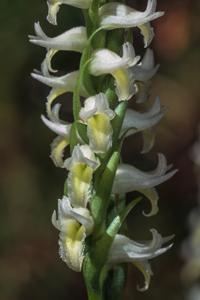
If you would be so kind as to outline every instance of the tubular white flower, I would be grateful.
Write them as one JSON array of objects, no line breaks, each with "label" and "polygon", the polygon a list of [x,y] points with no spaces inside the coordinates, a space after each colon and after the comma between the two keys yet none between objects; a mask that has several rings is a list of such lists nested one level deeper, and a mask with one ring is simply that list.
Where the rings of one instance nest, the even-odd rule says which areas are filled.
[{"label": "tubular white flower", "polygon": [[117,170],[115,179],[113,187],[113,192],[119,194],[123,194],[142,188],[151,188],[156,186],[162,183],[172,177],[177,171],[178,170],[169,171],[171,172],[166,173],[168,169],[164,155],[160,154],[159,153],[158,158],[159,159],[157,168],[154,171],[150,172],[145,172],[141,171],[133,166],[126,164],[120,164]]},{"label": "tubular white flower", "polygon": [[51,68],[51,61],[56,52],[61,50],[66,51],[71,51],[82,52],[87,42],[87,37],[86,28],[82,26],[73,28],[55,37],[51,38],[46,35],[43,31],[39,23],[40,22],[34,23],[34,27],[36,36],[29,35],[29,39],[31,43],[41,46],[47,49],[47,54],[45,59],[47,62],[48,67],[51,71],[55,71]]},{"label": "tubular white flower", "polygon": [[155,214],[158,210],[157,204],[158,200],[158,196],[156,192],[153,188],[171,178],[178,170],[174,170],[167,173],[167,172],[171,166],[167,166],[167,162],[163,154],[158,154],[158,163],[157,168],[153,171],[149,172],[145,172],[141,171],[133,166],[126,164],[120,164],[117,170],[112,192],[115,194],[125,194],[132,191],[137,191],[145,195],[150,201],[152,206],[152,210],[148,215]]},{"label": "tubular white flower", "polygon": [[159,67],[159,65],[155,65],[154,56],[153,52],[151,49],[147,49],[141,62],[136,66],[132,68],[132,71],[133,75],[136,80],[137,90],[137,94],[135,95],[135,99],[136,103],[143,103],[148,99],[149,95],[149,91],[151,82],[150,81],[157,71]]},{"label": "tubular white flower", "polygon": [[[76,86],[77,78],[78,80],[79,71],[74,71],[65,75],[58,77],[50,75],[48,71],[44,68],[43,68],[41,73],[37,71],[31,74],[32,77],[52,88],[47,98],[46,107],[48,117],[51,118],[51,107],[55,99],[59,96],[65,93],[70,92],[74,92],[74,90]],[[81,85],[80,94],[81,96],[85,97],[88,95],[84,87],[82,86]]]},{"label": "tubular white flower", "polygon": [[47,0],[48,10],[48,14],[47,19],[51,24],[56,25],[57,25],[57,14],[59,10],[61,5],[64,4],[73,6],[79,8],[84,9],[88,9],[91,3],[91,0]]},{"label": "tubular white flower", "polygon": [[103,153],[107,152],[112,145],[112,137],[113,131],[112,126],[110,121],[114,118],[115,114],[114,111],[109,108],[109,104],[106,95],[102,93],[91,97],[85,100],[84,107],[80,111],[79,115],[81,120],[87,124],[87,132],[89,139],[89,144],[91,149],[96,153]]},{"label": "tubular white flower", "polygon": [[160,17],[165,13],[161,12],[156,12],[156,8],[157,2],[156,0],[148,0],[147,8],[144,12],[138,11],[132,8],[120,3],[116,2],[107,3],[100,8],[100,15],[101,23],[100,21],[101,26],[108,30],[119,28],[125,28],[138,27],[140,30],[144,38],[144,43],[146,48],[150,44],[153,38],[154,34],[153,29],[150,25],[149,22],[156,19]]},{"label": "tubular white flower", "polygon": [[133,73],[134,78],[139,81],[149,81],[156,73],[159,67],[159,65],[155,66],[154,55],[152,50],[148,48],[145,53],[141,62],[138,64],[132,67],[131,70]]},{"label": "tubular white flower", "polygon": [[138,112],[131,109],[127,109],[123,123],[121,131],[121,133],[127,132],[125,136],[128,136],[135,133],[140,131],[144,131],[144,130],[152,127],[158,123],[162,118],[163,117],[165,112],[165,108],[161,106],[159,97],[157,97],[154,103],[150,109],[147,112],[143,113]]},{"label": "tubular white flower", "polygon": [[56,104],[50,112],[49,114],[50,120],[46,118],[46,117],[42,115],[41,118],[44,124],[52,131],[59,135],[53,141],[51,145],[51,154],[50,156],[57,167],[63,167],[63,160],[64,152],[65,148],[69,145],[70,136],[71,124],[69,124],[62,122],[59,118],[59,116],[60,104]]},{"label": "tubular white flower", "polygon": [[71,200],[72,205],[75,207],[86,207],[89,200],[91,196],[91,188],[93,173],[97,168],[99,166],[99,162],[92,151],[88,145],[76,145],[72,153],[72,157],[66,159],[64,165],[69,171],[67,182],[68,188],[68,194]]},{"label": "tubular white flower", "polygon": [[109,252],[108,261],[109,264],[114,264],[119,263],[130,262],[134,264],[144,275],[145,279],[145,284],[143,288],[140,288],[140,290],[147,290],[149,286],[150,280],[152,273],[148,260],[156,257],[164,253],[172,247],[172,244],[165,247],[162,247],[164,243],[165,243],[172,239],[172,237],[163,238],[155,229],[151,229],[152,237],[152,241],[144,243],[140,243],[130,239],[123,235],[116,235]]},{"label": "tubular white flower", "polygon": [[115,53],[110,50],[106,49],[97,50],[94,54],[91,60],[90,67],[90,71],[92,75],[97,76],[106,74],[110,74],[114,77],[116,86],[116,92],[118,96],[120,101],[129,100],[136,92],[136,87],[134,84],[134,78],[132,73],[130,69],[137,64],[140,58],[139,56],[135,56],[135,52],[133,46],[128,42],[123,45],[123,56],[121,57]]},{"label": "tubular white flower", "polygon": [[91,216],[89,211],[85,208],[72,208],[70,202],[69,198],[64,196],[61,200],[58,200],[58,220],[56,216],[56,211],[53,212],[52,218],[52,222],[55,227],[60,231],[59,240],[59,253],[62,260],[72,269],[78,272],[82,271],[81,270],[82,264],[84,257],[84,250],[85,246],[84,242],[87,234],[88,235],[93,231],[93,220]]}]

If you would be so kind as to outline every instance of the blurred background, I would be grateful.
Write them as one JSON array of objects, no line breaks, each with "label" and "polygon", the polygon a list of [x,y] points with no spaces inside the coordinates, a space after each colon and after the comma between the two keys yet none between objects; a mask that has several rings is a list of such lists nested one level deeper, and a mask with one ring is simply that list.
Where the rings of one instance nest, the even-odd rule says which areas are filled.
[{"label": "blurred background", "polygon": [[[46,22],[47,5],[45,1],[33,0],[35,1],[19,0],[12,1],[0,0],[1,77],[0,86],[0,193],[1,197],[0,206],[0,300],[77,299],[86,299],[86,293],[81,275],[69,270],[59,258],[57,248],[58,233],[51,224],[51,214],[57,206],[57,199],[63,195],[63,185],[66,175],[65,170],[55,168],[49,157],[49,145],[54,136],[41,122],[40,115],[45,112],[45,98],[48,93],[48,88],[30,78],[30,72],[35,68],[39,68],[46,50],[28,43],[28,34],[33,34],[33,23],[39,20],[44,30],[49,36],[53,36],[83,22],[79,9],[63,6],[59,13],[59,27],[53,27]],[[123,153],[124,161],[140,165],[148,163],[152,168],[156,165],[156,152],[163,152],[179,171],[176,176],[159,188],[160,196],[160,211],[157,216],[150,218],[143,217],[141,211],[148,208],[147,200],[129,215],[130,236],[140,240],[152,238],[148,230],[153,227],[164,235],[176,234],[174,247],[168,253],[152,261],[154,274],[149,290],[144,293],[136,292],[137,282],[142,283],[143,278],[138,271],[130,267],[124,299],[153,300],[167,300],[200,299],[200,295],[188,297],[194,284],[198,292],[199,274],[192,276],[182,275],[185,264],[183,253],[183,243],[191,233],[188,224],[188,218],[191,211],[197,207],[198,189],[198,178],[191,155],[191,149],[198,136],[198,126],[200,122],[200,0],[158,0],[158,9],[166,12],[165,16],[154,23],[156,34],[153,44],[156,60],[160,65],[159,71],[152,81],[152,96],[159,95],[163,104],[168,107],[167,114],[156,129],[157,135],[156,145],[146,158],[138,156],[137,142],[132,138],[127,140]],[[52,63],[64,72],[78,69],[79,55],[70,52],[58,54]],[[62,99],[68,119],[70,119],[71,96],[67,95]],[[143,9],[147,1],[129,1],[130,5]],[[135,44],[141,44],[139,33],[135,32]]]}]

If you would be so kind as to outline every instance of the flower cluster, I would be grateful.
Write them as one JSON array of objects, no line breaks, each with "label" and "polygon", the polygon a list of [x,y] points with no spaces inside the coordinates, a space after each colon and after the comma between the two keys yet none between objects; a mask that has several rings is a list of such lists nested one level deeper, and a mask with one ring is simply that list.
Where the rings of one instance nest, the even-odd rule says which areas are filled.
[{"label": "flower cluster", "polygon": [[[35,36],[29,36],[31,42],[47,49],[47,53],[41,65],[41,71],[34,71],[31,76],[47,85],[51,88],[46,104],[47,117],[42,116],[43,123],[57,135],[51,145],[51,157],[54,163],[58,167],[66,169],[67,175],[65,186],[65,194],[58,202],[58,216],[54,210],[52,218],[53,225],[60,231],[59,242],[59,252],[62,259],[69,267],[76,271],[84,269],[86,282],[89,288],[97,292],[99,288],[93,287],[95,279],[100,280],[100,276],[106,265],[107,275],[109,269],[118,264],[125,262],[131,262],[144,273],[145,283],[143,290],[148,288],[152,272],[150,267],[149,260],[167,251],[172,245],[164,245],[172,238],[164,238],[154,229],[150,230],[153,237],[150,242],[141,243],[131,240],[123,234],[122,225],[128,213],[138,201],[137,199],[127,205],[125,196],[128,192],[136,191],[150,200],[152,208],[148,216],[154,215],[158,210],[158,196],[155,187],[173,176],[176,171],[171,171],[163,154],[158,154],[158,164],[155,170],[148,172],[142,171],[133,166],[121,163],[120,152],[124,139],[128,136],[141,132],[143,139],[143,146],[140,153],[147,153],[152,148],[154,141],[154,135],[151,129],[162,119],[166,109],[160,104],[160,99],[156,98],[151,108],[144,112],[127,109],[128,100],[134,101],[139,104],[148,101],[149,97],[148,89],[150,81],[159,67],[155,65],[153,51],[148,48],[155,34],[149,22],[162,16],[164,12],[156,12],[156,0],[148,0],[146,9],[142,12],[118,2],[113,2],[93,0],[47,0],[48,8],[47,21],[57,26],[57,15],[60,8],[64,4],[83,9],[86,22],[86,26],[75,27],[55,37],[48,37],[42,29],[39,23],[35,23]],[[79,70],[60,76],[55,76],[57,71],[52,68],[52,59],[59,50],[66,51],[74,51],[82,53]],[[61,104],[55,102],[59,96],[68,92],[73,93],[73,111],[74,121],[70,123],[60,119]],[[144,48],[147,48],[142,58],[136,53],[132,43],[132,31],[135,27],[139,29],[144,41]],[[68,146],[70,150],[70,158],[65,158],[65,150]]]}]

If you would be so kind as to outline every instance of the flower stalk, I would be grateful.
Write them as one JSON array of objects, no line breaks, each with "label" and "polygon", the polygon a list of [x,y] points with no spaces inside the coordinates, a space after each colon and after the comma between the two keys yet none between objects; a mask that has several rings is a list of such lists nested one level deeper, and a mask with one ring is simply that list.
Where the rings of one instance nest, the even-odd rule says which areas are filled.
[{"label": "flower stalk", "polygon": [[[52,222],[59,232],[59,253],[62,260],[72,269],[79,272],[83,272],[89,300],[121,299],[126,276],[126,270],[125,263],[130,263],[136,267],[143,273],[145,281],[144,287],[139,290],[147,290],[152,273],[149,260],[165,252],[173,245],[169,242],[171,238],[163,238],[155,229],[151,229],[152,237],[151,242],[141,243],[130,239],[123,234],[127,215],[143,198],[135,199],[129,204],[126,199],[126,194],[131,191],[136,191],[150,200],[152,210],[145,216],[151,216],[158,212],[158,194],[155,187],[173,176],[177,170],[171,172],[164,155],[159,154],[157,168],[150,172],[145,172],[122,162],[121,151],[125,138],[138,132],[142,134],[144,143],[141,153],[146,153],[152,148],[154,140],[152,129],[164,115],[165,111],[158,97],[150,109],[144,112],[128,109],[128,101],[134,101],[140,104],[148,101],[149,96],[148,89],[151,79],[156,72],[158,68],[154,63],[153,51],[148,48],[153,38],[154,32],[149,22],[163,15],[163,12],[156,12],[156,0],[148,0],[146,10],[142,12],[129,7],[122,1],[114,2],[94,0],[47,0],[48,8],[47,20],[53,25],[57,25],[57,15],[61,6],[70,5],[82,10],[85,21],[85,26],[73,28],[56,37],[50,38],[43,31],[38,23],[35,24],[35,36],[29,36],[31,43],[47,48],[47,54],[41,65],[41,71],[34,71],[31,76],[49,86],[51,90],[46,103],[48,118],[42,116],[43,123],[57,135],[51,146],[51,157],[55,165],[66,170],[66,176],[63,198],[58,200],[58,216],[54,210]],[[54,55],[60,50],[81,52],[81,56],[79,69],[63,76],[56,76],[56,72],[52,67],[51,62]],[[60,119],[61,105],[55,102],[59,96],[68,92],[72,92],[73,123]],[[132,30],[135,27],[139,28],[144,40],[144,45],[147,49],[142,59],[136,52],[132,43]],[[70,158],[65,157],[65,150],[68,146],[70,150]],[[108,289],[111,282],[112,292]]]}]

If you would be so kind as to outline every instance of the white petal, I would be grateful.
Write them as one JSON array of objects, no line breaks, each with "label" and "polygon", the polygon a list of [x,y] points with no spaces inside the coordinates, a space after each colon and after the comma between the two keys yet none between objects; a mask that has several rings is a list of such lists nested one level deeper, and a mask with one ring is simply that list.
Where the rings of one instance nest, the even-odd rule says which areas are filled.
[{"label": "white petal", "polygon": [[133,191],[137,191],[140,189],[152,188],[162,183],[172,177],[177,171],[178,170],[171,171],[165,174],[166,170],[166,168],[165,164],[163,160],[163,156],[159,156],[159,161],[158,166],[154,171],[150,172],[145,172],[141,171],[130,165],[126,164],[120,164],[117,170],[116,175],[113,186],[113,193],[120,194],[124,194]]},{"label": "white petal", "polygon": [[154,57],[153,52],[151,49],[147,49],[143,58],[140,64],[136,65],[131,68],[131,70],[135,79],[141,81],[147,81],[151,79],[156,73],[159,67],[159,65],[155,66],[154,61]]},{"label": "white petal", "polygon": [[108,261],[108,263],[117,263],[130,262],[141,261],[151,259],[161,254],[168,250],[171,245],[162,248],[162,246],[165,242],[165,241],[159,233],[154,229],[151,230],[152,235],[152,239],[150,242],[140,243],[130,239],[127,237],[123,235],[116,235],[109,252]]},{"label": "white petal", "polygon": [[[53,38],[47,37],[44,33],[41,37],[41,32],[42,30],[38,22],[37,25],[40,29],[36,31],[36,36],[29,36],[30,42],[31,42],[37,45],[44,47],[48,49],[60,50],[69,51],[73,51],[82,52],[85,46],[86,46],[87,40],[86,28],[84,27],[76,27],[69,30]],[[39,31],[39,35],[37,35],[38,33]]]},{"label": "white petal", "polygon": [[66,125],[58,123],[56,123],[47,119],[46,117],[42,115],[41,118],[44,124],[51,130],[60,136],[67,137],[65,138],[69,139],[69,136],[71,128],[71,124],[66,124]]},{"label": "white petal", "polygon": [[79,71],[74,71],[65,75],[58,77],[50,75],[48,77],[41,75],[33,73],[31,74],[33,78],[34,78],[43,83],[53,88],[65,88],[67,91],[72,92],[73,92],[76,85],[77,79],[78,79]]},{"label": "white petal", "polygon": [[119,55],[110,50],[106,49],[100,49],[102,50],[97,50],[94,54],[90,64],[90,71],[92,75],[97,76],[105,74],[110,74],[116,70],[121,68],[125,68],[128,67],[128,63],[129,61],[127,57],[124,58],[119,56]]},{"label": "white petal", "polygon": [[95,155],[88,145],[76,145],[73,150],[72,157],[69,158],[65,160],[65,164],[64,165],[69,171],[73,164],[80,163],[86,164],[87,165],[93,169],[95,170],[99,165],[99,162]]},{"label": "white petal", "polygon": [[143,12],[138,11],[131,8],[123,4],[117,3],[119,2],[114,2],[108,3],[102,6],[100,10],[101,26],[105,27],[105,29],[109,29],[107,30],[118,28],[128,28],[142,25],[151,21],[163,15],[165,13],[161,12],[155,12],[156,2],[156,0],[148,0],[148,4],[146,10]]},{"label": "white petal", "polygon": [[59,209],[60,213],[60,218],[70,218],[74,219],[84,226],[86,229],[86,233],[88,234],[92,232],[94,224],[93,220],[89,211],[87,208],[81,208],[83,207],[77,208],[72,208],[69,197],[63,196],[62,201],[61,199],[59,203],[60,207]]},{"label": "white petal", "polygon": [[158,123],[164,115],[165,109],[161,107],[159,98],[156,98],[156,99],[153,105],[147,112],[143,113],[138,112],[130,109],[127,110],[122,127],[122,133],[129,130],[129,129],[133,129],[132,131],[128,132],[127,132],[126,136],[127,136],[133,133],[147,129],[152,127]]},{"label": "white petal", "polygon": [[88,119],[96,114],[102,113],[106,114],[109,118],[110,120],[114,118],[115,114],[114,111],[109,108],[109,104],[106,95],[102,93],[101,93],[94,96],[87,98],[84,103],[84,107],[80,110],[80,114],[79,115],[82,120],[86,122],[87,120]]}]

